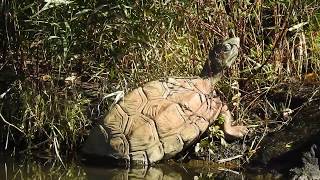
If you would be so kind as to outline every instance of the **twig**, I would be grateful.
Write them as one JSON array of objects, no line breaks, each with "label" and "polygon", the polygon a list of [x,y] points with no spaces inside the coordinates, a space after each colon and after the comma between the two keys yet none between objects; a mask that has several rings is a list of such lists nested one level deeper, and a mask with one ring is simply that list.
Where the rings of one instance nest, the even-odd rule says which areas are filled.
[{"label": "twig", "polygon": [[236,171],[229,169],[219,167],[218,170],[223,171],[229,172],[239,175],[241,174],[237,171]]},{"label": "twig", "polygon": [[259,145],[267,134],[268,129],[267,124],[264,129],[264,131],[261,137],[255,147],[254,150],[255,152],[259,147]]},{"label": "twig", "polygon": [[298,113],[299,112],[305,107],[312,102],[318,99],[317,97],[317,99],[313,99],[313,98],[319,91],[319,87],[317,87],[313,92],[310,98],[308,98],[308,101],[303,103],[302,105],[294,109],[293,111],[296,111],[292,118],[294,118]]},{"label": "twig", "polygon": [[19,154],[22,154],[29,150],[36,148],[50,141],[52,142],[52,139],[49,138],[47,139],[46,140],[32,146],[27,148],[27,149],[20,151]]},{"label": "twig", "polygon": [[237,155],[229,158],[223,159],[221,159],[216,162],[221,163],[227,162],[232,160],[237,159],[243,156],[244,155]]},{"label": "twig", "polygon": [[16,129],[25,135],[26,135],[21,129],[14,125],[5,120],[5,119],[0,112],[0,116],[3,121],[10,126],[14,127]]}]

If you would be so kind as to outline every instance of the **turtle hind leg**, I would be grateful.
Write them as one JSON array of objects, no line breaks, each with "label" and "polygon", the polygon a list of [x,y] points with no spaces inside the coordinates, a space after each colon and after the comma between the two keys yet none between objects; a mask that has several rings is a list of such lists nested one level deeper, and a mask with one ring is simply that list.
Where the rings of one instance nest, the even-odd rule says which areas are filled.
[{"label": "turtle hind leg", "polygon": [[144,166],[152,164],[160,160],[164,157],[164,150],[162,144],[159,142],[154,145],[144,150],[143,150],[132,152],[129,153],[130,161],[131,165],[144,165]]},{"label": "turtle hind leg", "polygon": [[83,162],[87,164],[107,166],[111,165],[124,166],[128,166],[130,163],[128,152],[128,143],[124,135],[120,133],[114,135],[110,135],[110,130],[102,125],[94,125],[90,132],[90,133],[85,143],[81,149],[80,152]]},{"label": "turtle hind leg", "polygon": [[226,105],[224,105],[221,110],[220,114],[224,119],[224,123],[223,127],[224,133],[228,136],[234,137],[236,138],[240,138],[244,136],[248,131],[247,127],[243,126],[232,126],[233,117],[232,116]]}]

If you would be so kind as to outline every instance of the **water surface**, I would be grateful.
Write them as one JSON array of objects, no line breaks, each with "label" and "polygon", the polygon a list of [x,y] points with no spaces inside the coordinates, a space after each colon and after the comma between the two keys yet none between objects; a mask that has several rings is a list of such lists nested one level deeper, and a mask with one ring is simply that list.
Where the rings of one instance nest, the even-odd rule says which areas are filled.
[{"label": "water surface", "polygon": [[45,160],[28,160],[24,159],[22,160],[14,159],[10,157],[6,157],[2,155],[0,158],[0,180],[23,179],[29,180],[39,179],[43,180],[64,179],[77,179],[104,180],[108,179],[117,180],[144,179],[167,180],[180,180],[209,179],[247,179],[248,176],[238,171],[232,170],[222,166],[222,164],[220,167],[216,164],[198,160],[194,160],[187,163],[176,163],[171,161],[167,163],[157,164],[151,167],[144,167],[146,168],[139,167],[127,169],[125,168],[112,168],[97,166],[88,166],[76,161],[65,163],[65,168],[59,161]]}]

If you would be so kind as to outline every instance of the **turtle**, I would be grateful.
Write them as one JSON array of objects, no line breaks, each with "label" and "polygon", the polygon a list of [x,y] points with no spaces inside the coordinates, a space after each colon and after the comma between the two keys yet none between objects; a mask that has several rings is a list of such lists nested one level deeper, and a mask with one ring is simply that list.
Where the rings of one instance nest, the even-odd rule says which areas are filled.
[{"label": "turtle", "polygon": [[225,102],[223,102],[214,87],[215,83],[221,78],[224,70],[230,67],[236,59],[238,55],[240,41],[238,37],[234,37],[214,46],[212,50],[210,50],[208,59],[205,63],[202,71],[199,77],[169,77],[149,82],[133,90],[124,96],[122,100],[113,105],[104,119],[103,124],[91,129],[91,131],[82,150],[83,154],[101,157],[111,157],[116,160],[123,160],[127,163],[149,165],[164,159],[168,159],[173,157],[179,153],[197,142],[202,134],[217,120],[218,116],[222,116],[224,120],[223,129],[225,133],[231,137],[242,138],[248,131],[245,126],[236,126],[232,125],[233,118]]}]

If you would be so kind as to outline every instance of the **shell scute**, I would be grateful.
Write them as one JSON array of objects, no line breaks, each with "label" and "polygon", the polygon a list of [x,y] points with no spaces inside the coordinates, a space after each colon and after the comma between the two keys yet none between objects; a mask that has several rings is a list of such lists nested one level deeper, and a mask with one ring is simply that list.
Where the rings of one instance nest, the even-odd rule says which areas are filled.
[{"label": "shell scute", "polygon": [[173,134],[177,133],[182,127],[187,120],[187,117],[185,117],[184,113],[180,106],[178,104],[172,103],[171,103],[164,111],[154,118],[155,123],[157,128],[157,131],[159,135],[159,137],[164,137]]},{"label": "shell scute", "polygon": [[183,150],[184,144],[184,143],[180,135],[178,134],[173,134],[175,135],[168,136],[161,139],[162,145],[163,143],[164,153],[164,158],[170,158],[172,157]]},{"label": "shell scute", "polygon": [[151,147],[146,150],[147,155],[150,163],[151,163],[161,160],[164,156],[165,152],[164,151],[163,146],[160,141],[158,143]]},{"label": "shell scute", "polygon": [[148,101],[146,95],[141,87],[139,87],[131,92],[123,98],[123,99],[119,104],[128,115],[136,114],[137,113],[141,112],[145,105]]},{"label": "shell scute", "polygon": [[111,130],[111,134],[124,133],[126,128],[128,124],[130,124],[129,118],[128,116],[118,104],[116,104],[110,113],[106,116],[104,120],[104,124]]},{"label": "shell scute", "polygon": [[168,90],[165,84],[159,81],[153,81],[146,84],[142,87],[144,92],[149,100],[158,99],[159,99],[163,98],[167,96]]},{"label": "shell scute", "polygon": [[142,114],[148,117],[153,119],[159,114],[163,113],[167,107],[171,104],[173,103],[171,102],[166,99],[152,99],[154,100],[149,100],[147,104],[145,105],[143,111],[142,109]]},{"label": "shell scute", "polygon": [[199,127],[192,123],[193,124],[187,124],[189,123],[185,124],[183,128],[181,129],[180,134],[180,135],[182,139],[185,143],[187,145],[189,145],[197,139],[200,135],[200,131]]},{"label": "shell scute", "polygon": [[141,115],[134,115],[129,118],[132,120],[132,124],[126,135],[128,139],[130,146],[130,151],[143,151],[147,149],[155,144],[159,142],[159,139],[156,127],[155,126],[154,121],[145,116]]},{"label": "shell scute", "polygon": [[110,140],[110,147],[111,145],[113,152],[114,150],[114,156],[122,158],[129,159],[129,144],[126,138],[123,134],[115,134],[114,136],[113,134]]},{"label": "shell scute", "polygon": [[199,129],[200,130],[200,134],[204,133],[207,129],[209,126],[209,121],[200,116],[191,116],[190,119]]},{"label": "shell scute", "polygon": [[213,88],[210,81],[209,80],[201,79],[192,79],[190,80],[194,86],[195,89],[200,93],[207,95],[211,94],[211,96],[213,92]]}]

